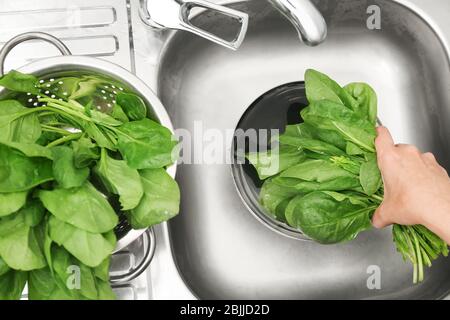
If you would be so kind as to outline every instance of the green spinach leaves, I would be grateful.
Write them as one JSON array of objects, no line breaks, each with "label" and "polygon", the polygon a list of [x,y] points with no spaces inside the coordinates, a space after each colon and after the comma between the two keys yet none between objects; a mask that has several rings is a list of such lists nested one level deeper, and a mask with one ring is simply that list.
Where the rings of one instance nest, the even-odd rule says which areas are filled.
[{"label": "green spinach leaves", "polygon": [[119,195],[119,200],[122,206],[122,211],[127,211],[133,209],[138,206],[143,196],[144,192],[139,173],[136,169],[130,168],[124,160],[118,160],[114,159],[108,155],[106,149],[102,149],[100,160],[95,168],[95,172],[99,177],[108,190],[110,192]]},{"label": "green spinach leaves", "polygon": [[[382,201],[384,192],[382,178],[377,163],[374,142],[376,135],[375,129],[377,118],[377,98],[374,90],[366,83],[352,83],[343,87],[327,76],[315,70],[307,70],[305,75],[306,93],[309,105],[300,112],[302,123],[287,126],[284,133],[277,138],[276,148],[263,153],[251,153],[247,155],[248,160],[253,164],[260,178],[264,182],[260,192],[260,202],[270,215],[294,228],[298,229],[313,240],[323,244],[331,244],[352,240],[361,232],[371,228],[371,217]],[[393,239],[398,251],[414,265],[413,282],[423,281],[423,265],[431,266],[431,261],[442,255],[448,255],[448,248],[444,241],[422,226],[401,226],[395,225],[393,229]]]},{"label": "green spinach leaves", "polygon": [[[134,228],[146,228],[167,220],[178,214],[180,198],[178,186],[174,179],[166,173],[166,167],[175,162],[177,154],[177,143],[168,129],[147,117],[147,104],[141,97],[114,82],[109,84],[102,78],[90,75],[52,79],[44,86],[33,76],[13,71],[0,78],[0,85],[8,89],[9,100],[0,100],[0,299],[19,299],[28,280],[29,299],[114,299],[115,295],[109,282],[109,264],[117,242],[115,229],[119,222],[118,213],[123,214]],[[108,114],[98,111],[94,103],[99,100],[98,87],[117,88],[116,104]],[[31,97],[39,102],[33,107],[21,105]],[[72,271],[79,272],[79,281],[72,277]],[[115,209],[117,196],[122,208]]]}]

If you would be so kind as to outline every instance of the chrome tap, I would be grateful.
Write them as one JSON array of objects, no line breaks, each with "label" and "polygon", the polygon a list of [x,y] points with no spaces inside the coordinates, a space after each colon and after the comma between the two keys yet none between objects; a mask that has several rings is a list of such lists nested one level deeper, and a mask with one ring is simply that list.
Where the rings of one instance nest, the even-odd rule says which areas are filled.
[{"label": "chrome tap", "polygon": [[[207,1],[203,0],[141,0],[141,6],[140,15],[144,22],[152,27],[162,29],[176,29],[190,32],[233,50],[237,50],[244,40],[247,30],[249,17],[246,13]],[[192,24],[189,19],[190,11],[194,8],[201,8],[207,10],[216,12],[230,17],[238,21],[240,25],[240,29],[235,37],[232,41],[228,41],[217,36]]]},{"label": "chrome tap", "polygon": [[[233,50],[237,50],[244,40],[248,26],[249,18],[246,13],[204,0],[141,0],[141,7],[140,14],[143,21],[151,27],[161,29],[176,29],[190,32]],[[312,46],[320,44],[326,38],[327,32],[327,27],[323,16],[309,0],[268,0],[271,4],[283,14],[296,28],[302,40],[308,45]],[[192,24],[189,19],[189,14],[193,8],[200,8],[217,12],[235,19],[239,22],[240,26],[236,36],[232,41],[228,41],[217,36]]]},{"label": "chrome tap", "polygon": [[297,30],[301,39],[308,45],[313,46],[317,45],[324,41],[327,35],[327,25],[322,15],[310,0],[269,0],[269,2],[285,16],[294,26]]}]

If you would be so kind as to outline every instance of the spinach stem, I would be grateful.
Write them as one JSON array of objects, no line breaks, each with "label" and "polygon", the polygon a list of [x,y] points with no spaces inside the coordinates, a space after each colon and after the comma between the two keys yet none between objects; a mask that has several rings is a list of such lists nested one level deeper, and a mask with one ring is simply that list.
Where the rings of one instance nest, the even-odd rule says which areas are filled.
[{"label": "spinach stem", "polygon": [[50,148],[56,146],[57,146],[66,142],[74,140],[81,138],[81,136],[84,134],[81,132],[79,133],[75,133],[68,135],[67,135],[52,142],[48,144],[47,145],[46,147]]},{"label": "spinach stem", "polygon": [[380,204],[383,200],[383,197],[382,197],[374,194],[370,197],[380,202]]},{"label": "spinach stem", "polygon": [[13,119],[14,120],[16,120],[22,117],[24,117],[33,113],[40,112],[38,111],[45,110],[44,107],[38,107],[34,108],[30,108],[27,110],[16,115]]},{"label": "spinach stem", "polygon": [[69,100],[69,102],[63,100],[63,101],[57,99],[47,98],[42,98],[38,100],[40,102],[44,102],[48,103],[57,104],[68,108],[75,111],[79,111],[84,112],[84,107],[78,103],[77,104],[73,103],[75,101],[73,100]]},{"label": "spinach stem", "polygon": [[91,118],[69,107],[67,107],[61,104],[57,104],[52,102],[48,102],[47,106],[53,108],[71,115],[77,117],[81,119],[89,122],[93,122]]},{"label": "spinach stem", "polygon": [[421,250],[417,236],[417,234],[409,226],[409,229],[413,237],[414,241],[417,259],[418,269],[418,282],[422,282],[423,280],[423,267],[422,254]]},{"label": "spinach stem", "polygon": [[58,133],[64,135],[64,136],[72,134],[72,133],[64,129],[59,128],[46,125],[41,125],[41,129],[42,127],[43,131],[52,132]]},{"label": "spinach stem", "polygon": [[53,113],[55,112],[45,111],[47,112],[42,112],[38,114],[38,117],[43,117],[51,115],[55,114]]},{"label": "spinach stem", "polygon": [[83,114],[80,115],[84,117],[79,116],[80,114],[69,109],[72,112],[67,112],[66,108],[62,108],[54,107],[53,107],[49,105],[40,107],[32,108],[31,108],[17,115],[14,119],[15,120],[33,113],[41,112],[39,113],[48,115],[49,114],[54,113],[58,114],[63,117],[68,118],[72,121],[76,123],[77,121],[76,117],[82,118],[84,120],[91,121],[91,119],[86,117],[85,118]]},{"label": "spinach stem", "polygon": [[416,251],[413,243],[411,240],[411,234],[409,231],[409,227],[405,226],[401,226],[402,231],[405,237],[406,243],[407,241],[409,251],[412,258],[411,263],[412,261],[413,267],[413,283],[416,284],[418,279],[418,261]]}]

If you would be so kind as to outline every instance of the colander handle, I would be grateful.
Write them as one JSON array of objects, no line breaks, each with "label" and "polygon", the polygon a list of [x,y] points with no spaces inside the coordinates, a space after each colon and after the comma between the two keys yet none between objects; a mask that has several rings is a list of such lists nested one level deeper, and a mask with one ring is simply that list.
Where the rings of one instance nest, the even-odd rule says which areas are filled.
[{"label": "colander handle", "polygon": [[59,39],[49,34],[41,32],[29,32],[27,33],[19,34],[8,41],[3,47],[0,51],[0,78],[4,73],[4,63],[7,56],[10,51],[19,44],[26,41],[33,40],[42,40],[52,44],[60,51],[62,55],[71,55],[71,52],[65,44]]}]

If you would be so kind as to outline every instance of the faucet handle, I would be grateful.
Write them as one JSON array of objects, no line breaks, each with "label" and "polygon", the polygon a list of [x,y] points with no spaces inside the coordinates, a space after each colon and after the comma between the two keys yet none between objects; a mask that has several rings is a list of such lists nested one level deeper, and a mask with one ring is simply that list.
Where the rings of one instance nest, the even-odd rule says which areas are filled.
[{"label": "faucet handle", "polygon": [[327,35],[327,25],[322,15],[310,0],[269,0],[273,5],[277,9],[293,24],[298,31],[300,38],[307,44],[311,46],[317,45],[324,41]]},{"label": "faucet handle", "polygon": [[[248,27],[249,18],[247,14],[224,6],[215,4],[204,0],[141,0],[141,18],[149,25],[155,28],[165,29],[166,28],[188,31],[204,38],[233,50],[237,50],[241,45],[245,37]],[[226,40],[205,30],[193,25],[189,19],[189,14],[193,8],[201,8],[217,12],[237,20],[240,25],[239,30],[235,38],[231,41]]]}]

